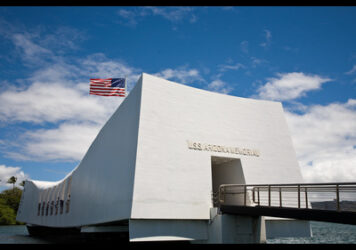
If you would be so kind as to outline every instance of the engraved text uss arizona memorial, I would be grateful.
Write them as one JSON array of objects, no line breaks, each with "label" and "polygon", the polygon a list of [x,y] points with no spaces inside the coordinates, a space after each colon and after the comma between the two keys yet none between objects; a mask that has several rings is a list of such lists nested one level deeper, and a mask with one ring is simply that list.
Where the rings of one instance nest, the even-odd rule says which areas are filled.
[{"label": "engraved text uss arizona memorial", "polygon": [[228,153],[244,155],[260,157],[260,153],[258,150],[254,149],[241,148],[235,147],[231,147],[216,145],[204,143],[196,142],[192,142],[188,140],[187,142],[189,150],[190,149],[205,151],[221,152]]}]

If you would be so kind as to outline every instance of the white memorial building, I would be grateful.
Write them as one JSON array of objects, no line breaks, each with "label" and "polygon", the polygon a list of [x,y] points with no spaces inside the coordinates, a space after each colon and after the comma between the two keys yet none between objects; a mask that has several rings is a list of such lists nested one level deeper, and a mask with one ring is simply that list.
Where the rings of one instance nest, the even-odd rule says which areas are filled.
[{"label": "white memorial building", "polygon": [[283,111],[282,103],[226,95],[195,88],[163,79],[143,73],[133,89],[102,128],[77,167],[60,182],[26,181],[17,217],[18,221],[25,222],[31,228],[77,228],[84,232],[116,231],[127,230],[130,241],[156,241],[183,240],[200,243],[232,243],[265,242],[266,236],[307,236],[311,233],[308,221],[301,221],[262,217],[255,223],[247,217],[219,214],[213,203],[212,196],[221,184],[303,183],[301,172]]}]

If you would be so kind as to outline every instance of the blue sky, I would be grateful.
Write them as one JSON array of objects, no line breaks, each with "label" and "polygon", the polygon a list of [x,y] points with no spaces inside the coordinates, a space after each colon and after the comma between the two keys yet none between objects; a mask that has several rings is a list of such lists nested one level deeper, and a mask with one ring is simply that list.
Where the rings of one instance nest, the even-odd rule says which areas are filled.
[{"label": "blue sky", "polygon": [[128,77],[128,92],[132,89],[140,75],[144,72],[193,87],[240,97],[281,101],[304,178],[307,182],[356,181],[356,28],[356,7],[137,7],[0,7],[0,128],[0,189],[7,188],[6,181],[11,175],[16,175],[19,180],[28,179],[54,181],[60,180],[78,164],[100,129],[121,102],[123,98],[89,96],[89,78]]}]

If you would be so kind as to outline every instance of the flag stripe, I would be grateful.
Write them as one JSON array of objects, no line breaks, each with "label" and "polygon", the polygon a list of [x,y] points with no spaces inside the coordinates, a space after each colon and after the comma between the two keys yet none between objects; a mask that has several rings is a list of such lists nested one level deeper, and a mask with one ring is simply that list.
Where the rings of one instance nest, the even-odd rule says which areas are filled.
[{"label": "flag stripe", "polygon": [[125,89],[120,89],[106,88],[90,88],[90,90],[107,90],[120,91],[124,91],[125,93]]},{"label": "flag stripe", "polygon": [[116,93],[125,94],[125,92],[124,91],[120,91],[108,90],[90,90],[90,92],[106,93]]},{"label": "flag stripe", "polygon": [[89,92],[92,94],[96,93],[99,94],[113,94],[122,95],[126,95],[124,93],[110,92]]},{"label": "flag stripe", "polygon": [[111,87],[111,83],[91,83],[90,86],[100,86]]},{"label": "flag stripe", "polygon": [[103,86],[110,87],[111,85],[111,83],[90,83],[91,87],[93,85]]},{"label": "flag stripe", "polygon": [[111,83],[109,82],[91,82],[90,85],[111,85]]},{"label": "flag stripe", "polygon": [[117,91],[115,90],[120,91],[125,91],[125,89],[121,88],[109,88],[111,89],[98,87],[92,88],[91,86],[90,90],[113,90]]},{"label": "flag stripe", "polygon": [[110,94],[102,94],[95,92],[90,92],[91,95],[95,95],[106,96],[120,96],[125,97],[125,95],[123,94],[112,93]]},{"label": "flag stripe", "polygon": [[124,95],[125,97],[125,94],[124,93],[110,92],[90,92],[90,94],[109,94]]},{"label": "flag stripe", "polygon": [[111,82],[112,79],[90,79],[90,82]]},{"label": "flag stripe", "polygon": [[121,89],[125,89],[125,88],[118,86],[113,86],[115,87],[110,86],[106,86],[98,85],[99,86],[94,85],[96,86],[90,85],[90,88],[112,88]]},{"label": "flag stripe", "polygon": [[96,93],[113,93],[122,94],[126,94],[124,92],[112,91],[92,91],[92,90],[89,92]]},{"label": "flag stripe", "polygon": [[109,89],[90,89],[90,91],[97,92],[116,92],[125,93],[125,92],[124,90],[120,90],[116,89],[117,90]]},{"label": "flag stripe", "polygon": [[89,79],[92,80],[102,81],[105,80],[112,80],[112,78],[103,79],[97,78],[99,79]]},{"label": "flag stripe", "polygon": [[90,85],[94,85],[105,86],[103,85],[107,86],[111,86],[111,85],[110,81],[109,83],[105,83],[101,82],[102,83],[90,83]]}]

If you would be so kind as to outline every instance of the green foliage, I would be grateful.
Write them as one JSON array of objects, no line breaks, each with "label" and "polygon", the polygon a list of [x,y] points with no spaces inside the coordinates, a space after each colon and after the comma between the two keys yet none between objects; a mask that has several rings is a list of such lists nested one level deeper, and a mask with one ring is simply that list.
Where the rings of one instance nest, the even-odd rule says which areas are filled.
[{"label": "green foliage", "polygon": [[5,204],[7,203],[0,199],[0,225],[11,225],[16,224],[16,215],[14,210]]},{"label": "green foliage", "polygon": [[7,182],[7,183],[12,184],[13,184],[13,189],[15,186],[15,184],[17,180],[17,177],[13,176],[11,177],[10,177],[8,181]]},{"label": "green foliage", "polygon": [[16,220],[16,216],[20,201],[22,193],[22,190],[16,187],[14,188],[9,190],[5,190],[0,193],[0,225],[8,225],[19,224]]},{"label": "green foliage", "polygon": [[7,205],[11,208],[17,213],[18,208],[22,193],[22,190],[16,187],[10,190],[5,190],[1,193],[0,194],[0,198],[4,199]]}]

